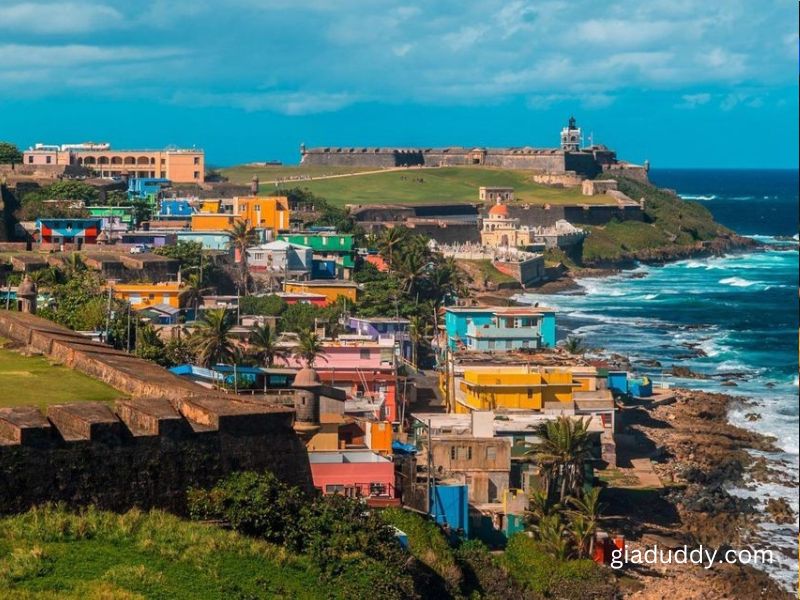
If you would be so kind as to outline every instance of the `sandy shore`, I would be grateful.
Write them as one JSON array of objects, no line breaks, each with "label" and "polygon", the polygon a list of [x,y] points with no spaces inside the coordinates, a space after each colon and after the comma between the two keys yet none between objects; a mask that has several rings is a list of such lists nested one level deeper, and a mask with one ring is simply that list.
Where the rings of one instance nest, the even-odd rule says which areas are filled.
[{"label": "sandy shore", "polygon": [[[748,450],[775,451],[772,439],[730,424],[727,417],[730,404],[741,400],[726,395],[676,389],[675,403],[656,406],[643,403],[625,406],[621,412],[622,426],[618,449],[620,469],[613,472],[604,493],[608,529],[625,532],[630,549],[693,547],[721,548],[765,547],[753,535],[755,525],[764,520],[780,521],[794,517],[785,512],[783,505],[766,514],[759,513],[752,502],[732,495],[726,491],[726,485],[742,483],[746,475],[778,481],[785,477],[778,466],[767,465],[752,456]],[[716,564],[710,569],[689,565],[659,565],[653,566],[630,566],[621,581],[627,599],[644,600],[668,598],[714,600],[718,599],[795,598],[769,576],[749,565],[733,564]],[[661,483],[660,489],[637,481],[634,466],[643,462]]]}]

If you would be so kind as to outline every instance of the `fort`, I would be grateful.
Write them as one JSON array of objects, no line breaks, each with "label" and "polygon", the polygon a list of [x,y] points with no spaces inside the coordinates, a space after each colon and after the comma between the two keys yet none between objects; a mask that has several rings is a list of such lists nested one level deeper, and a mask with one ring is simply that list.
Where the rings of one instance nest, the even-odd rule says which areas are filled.
[{"label": "fort", "polygon": [[301,165],[387,168],[402,167],[446,167],[470,165],[534,171],[541,174],[566,175],[575,185],[582,178],[593,178],[604,172],[624,172],[625,176],[643,179],[647,178],[648,165],[638,166],[617,159],[616,152],[603,145],[581,146],[582,136],[574,118],[570,118],[569,123],[561,132],[561,145],[557,148],[511,147],[495,148],[473,147],[407,148],[377,147],[321,147],[307,148],[301,144]]},{"label": "fort", "polygon": [[64,502],[72,506],[92,504],[104,509],[123,510],[136,506],[143,508],[159,507],[178,512],[185,510],[185,494],[188,487],[213,485],[220,477],[237,470],[270,470],[286,482],[309,489],[311,485],[310,467],[304,444],[294,430],[295,410],[257,400],[214,392],[178,377],[150,362],[84,338],[80,334],[28,313],[0,311],[0,334],[30,352],[38,353],[108,384],[129,397],[118,399],[115,406],[94,402],[50,405],[44,415],[35,407],[0,408],[0,513],[19,512],[46,501]]}]

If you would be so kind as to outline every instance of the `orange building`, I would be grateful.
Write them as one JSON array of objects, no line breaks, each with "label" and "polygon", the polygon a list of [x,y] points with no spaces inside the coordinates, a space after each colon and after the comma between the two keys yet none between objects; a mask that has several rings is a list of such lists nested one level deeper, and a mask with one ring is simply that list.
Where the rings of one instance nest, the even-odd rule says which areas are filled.
[{"label": "orange building", "polygon": [[256,196],[233,198],[233,213],[239,217],[246,219],[252,228],[271,229],[275,235],[280,231],[289,229],[289,218],[290,214],[288,202],[288,198],[284,196],[264,197]]},{"label": "orange building", "polygon": [[236,215],[221,213],[196,213],[191,215],[191,227],[192,231],[229,231],[237,219]]},{"label": "orange building", "polygon": [[23,159],[24,164],[37,165],[71,165],[87,167],[93,170],[101,177],[132,177],[165,178],[178,183],[196,183],[204,181],[204,151],[196,149],[132,150],[113,150],[108,143],[88,143],[79,144],[51,145],[38,144],[24,152]]}]

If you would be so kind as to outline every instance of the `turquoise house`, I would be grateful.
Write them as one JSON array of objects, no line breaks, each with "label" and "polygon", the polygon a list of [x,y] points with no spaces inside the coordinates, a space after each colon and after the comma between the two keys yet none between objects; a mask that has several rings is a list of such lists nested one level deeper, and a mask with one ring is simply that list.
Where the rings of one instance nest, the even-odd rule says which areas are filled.
[{"label": "turquoise house", "polygon": [[499,308],[468,308],[452,307],[445,310],[445,327],[448,347],[452,350],[463,349],[479,351],[509,351],[526,349],[555,348],[556,340],[555,311],[549,308],[539,307]]},{"label": "turquoise house", "polygon": [[177,231],[177,240],[187,242],[200,242],[205,250],[212,250],[229,251],[230,234],[224,231]]}]

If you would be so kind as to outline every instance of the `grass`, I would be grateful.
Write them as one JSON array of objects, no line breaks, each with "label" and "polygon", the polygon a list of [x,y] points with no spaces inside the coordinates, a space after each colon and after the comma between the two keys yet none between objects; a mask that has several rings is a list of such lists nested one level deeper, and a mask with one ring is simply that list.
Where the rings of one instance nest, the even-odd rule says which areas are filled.
[{"label": "grass", "polygon": [[514,278],[500,271],[494,267],[491,261],[487,260],[458,260],[459,265],[466,270],[473,279],[479,279],[478,283],[486,281],[498,284],[517,283]]},{"label": "grass", "polygon": [[4,347],[9,341],[0,337],[0,389],[4,390],[0,402],[0,407],[34,405],[44,408],[48,405],[68,402],[91,401],[110,402],[125,395],[101,382],[63,366],[50,363],[47,358],[36,356],[25,356]]},{"label": "grass", "polygon": [[[608,202],[601,196],[583,196],[579,188],[559,188],[533,183],[527,171],[479,167],[444,167],[435,168],[391,170],[354,176],[328,179],[291,181],[286,186],[306,188],[334,205],[394,203],[422,204],[456,202],[478,202],[478,187],[483,186],[496,186],[513,187],[518,200],[526,203],[543,204]],[[233,167],[222,172],[232,180],[243,183],[256,173],[262,181],[292,174],[315,176],[322,174],[358,173],[368,170],[345,167]],[[263,186],[263,192],[274,191],[275,185],[269,184]]]},{"label": "grass", "polygon": [[49,505],[0,520],[0,597],[33,599],[154,598],[174,599],[233,598],[342,598],[334,587],[321,588],[314,566],[307,559],[290,554],[281,548],[209,525],[186,522],[160,511],[144,512],[133,510],[122,515],[91,509],[77,515]]},{"label": "grass", "polygon": [[376,170],[374,167],[355,167],[303,165],[258,166],[241,165],[219,169],[220,173],[229,179],[230,183],[249,184],[254,174],[263,183],[281,178],[302,177],[316,177],[328,175],[334,175]]}]

